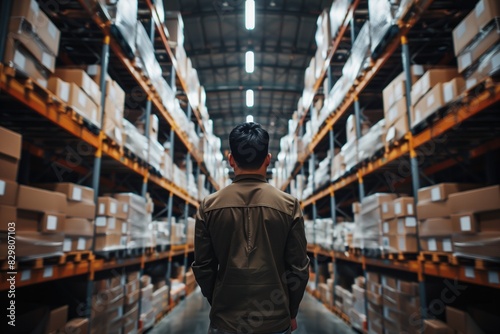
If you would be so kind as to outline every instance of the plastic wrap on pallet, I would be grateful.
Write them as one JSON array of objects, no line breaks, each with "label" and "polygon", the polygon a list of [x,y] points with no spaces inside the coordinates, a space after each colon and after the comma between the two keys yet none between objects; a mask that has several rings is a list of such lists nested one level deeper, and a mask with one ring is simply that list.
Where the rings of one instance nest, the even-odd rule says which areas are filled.
[{"label": "plastic wrap on pallet", "polygon": [[496,262],[500,262],[500,232],[495,232],[481,232],[474,234],[453,234],[452,238],[454,253],[454,255],[469,258],[482,259]]},{"label": "plastic wrap on pallet", "polygon": [[321,59],[325,60],[327,57],[328,49],[330,45],[331,39],[331,33],[329,21],[330,21],[328,10],[324,10],[319,16],[317,20],[317,28],[315,36],[315,39],[318,50],[320,50]]},{"label": "plastic wrap on pallet", "polygon": [[342,72],[348,83],[351,85],[353,84],[360,74],[368,65],[369,59],[371,53],[370,48],[370,22],[365,22],[362,28],[359,32],[353,45],[351,49],[351,53],[349,58],[346,62],[343,68]]},{"label": "plastic wrap on pallet", "polygon": [[346,171],[350,171],[353,167],[357,165],[358,161],[358,140],[353,140],[348,142],[343,146],[341,150],[342,154],[344,157],[344,162]]},{"label": "plastic wrap on pallet", "polygon": [[373,157],[376,152],[384,147],[385,137],[385,119],[382,119],[373,126],[370,129],[366,134],[359,139],[358,144],[358,156],[360,161]]},{"label": "plastic wrap on pallet", "polygon": [[136,35],[136,55],[140,60],[142,67],[143,72],[147,75],[150,80],[154,82],[154,87],[160,87],[158,82],[162,77],[162,71],[161,67],[156,59],[153,45],[147,32],[145,28],[141,22],[137,20]]},{"label": "plastic wrap on pallet", "polygon": [[347,248],[352,246],[353,233],[355,228],[355,223],[348,222],[344,223],[336,223],[333,233],[333,240],[334,238],[333,246],[334,250],[344,252]]},{"label": "plastic wrap on pallet", "polygon": [[120,0],[115,4],[106,6],[111,17],[112,23],[116,27],[122,38],[126,43],[130,49],[131,53],[134,54],[136,50],[135,44],[136,34],[136,27],[138,11],[138,0]]},{"label": "plastic wrap on pallet", "polygon": [[345,169],[346,171],[344,160],[344,156],[342,152],[337,152],[339,153],[335,154],[333,159],[332,160],[330,176],[331,177],[331,181],[334,181],[338,179],[345,174]]},{"label": "plastic wrap on pallet", "polygon": [[370,27],[371,43],[371,49],[372,53],[376,50],[380,43],[383,41],[391,27],[395,24],[395,20],[393,14],[393,6],[390,1],[386,0],[368,0],[368,6]]},{"label": "plastic wrap on pallet", "polygon": [[125,135],[124,146],[140,158],[145,161],[147,161],[148,143],[146,137],[139,133],[138,129],[134,125],[124,118],[123,121],[123,127],[124,131],[123,135]]},{"label": "plastic wrap on pallet", "polygon": [[[153,233],[155,237],[157,246],[158,245],[169,245],[170,243],[170,231],[168,222],[164,221],[153,221],[152,226],[153,224]],[[175,217],[172,218],[175,219]]]},{"label": "plastic wrap on pallet", "polygon": [[330,24],[331,34],[332,38],[335,38],[346,16],[348,10],[352,0],[335,0],[332,4],[329,14],[330,18]]},{"label": "plastic wrap on pallet", "polygon": [[147,203],[146,199],[143,197],[133,193],[117,193],[112,195],[116,199],[121,203],[126,204],[126,214],[127,212],[126,221],[144,221],[149,222],[148,217],[148,213],[146,209]]},{"label": "plastic wrap on pallet", "polygon": [[190,70],[188,74],[187,83],[187,93],[189,101],[193,109],[197,109],[200,105],[199,95],[200,85],[198,74],[196,69],[192,68]]},{"label": "plastic wrap on pallet", "polygon": [[164,151],[165,151],[163,146],[158,142],[152,139],[150,139],[149,152],[149,164],[154,168],[159,171],[161,170],[161,163],[163,160]]},{"label": "plastic wrap on pallet", "polygon": [[349,83],[347,77],[341,76],[336,82],[330,92],[328,98],[328,107],[329,113],[333,112],[339,107],[340,107],[352,85]]}]

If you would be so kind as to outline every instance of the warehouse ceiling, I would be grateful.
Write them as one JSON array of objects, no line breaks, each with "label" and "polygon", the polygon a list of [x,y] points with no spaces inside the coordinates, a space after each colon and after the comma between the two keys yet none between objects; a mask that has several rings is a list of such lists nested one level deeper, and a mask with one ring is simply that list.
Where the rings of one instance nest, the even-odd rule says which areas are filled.
[{"label": "warehouse ceiling", "polygon": [[[228,149],[227,137],[234,125],[245,121],[247,115],[252,115],[255,122],[261,123],[269,132],[271,137],[271,152],[274,158],[278,155],[280,138],[288,133],[288,122],[296,108],[304,86],[304,72],[316,50],[315,40],[316,24],[317,19],[322,10],[331,6],[332,0],[257,0],[255,30],[245,29],[245,0],[179,0],[165,2],[165,10],[180,10],[184,21],[185,49],[193,63],[193,67],[197,69],[201,84],[205,87],[207,94],[207,106],[210,116],[214,122],[214,133],[222,139],[224,151]],[[248,74],[245,70],[245,52],[250,50],[255,52],[255,72]],[[253,89],[255,93],[255,105],[250,108],[246,107],[245,98],[245,89]]]}]

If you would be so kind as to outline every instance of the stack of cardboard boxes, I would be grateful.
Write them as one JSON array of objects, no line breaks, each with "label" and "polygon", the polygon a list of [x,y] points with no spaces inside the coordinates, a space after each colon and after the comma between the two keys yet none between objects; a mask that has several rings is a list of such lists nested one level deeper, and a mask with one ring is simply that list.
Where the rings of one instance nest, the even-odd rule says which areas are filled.
[{"label": "stack of cardboard boxes", "polygon": [[453,229],[451,218],[452,212],[449,199],[450,195],[461,191],[470,189],[475,187],[475,185],[454,183],[442,183],[435,185],[419,189],[418,193],[417,216],[419,223],[419,238],[421,250],[423,251],[452,253],[453,251],[451,236]]},{"label": "stack of cardboard boxes", "polygon": [[362,276],[355,278],[355,284],[352,285],[353,306],[349,314],[351,325],[358,330],[363,331],[366,327],[366,313],[367,313],[365,305],[365,278]]},{"label": "stack of cardboard boxes", "polygon": [[114,197],[123,209],[123,216],[124,226],[121,232],[125,239],[125,245],[130,248],[153,246],[152,241],[152,229],[151,224],[152,220],[153,204],[150,197],[145,198],[133,193],[119,193],[113,195]]},{"label": "stack of cardboard boxes", "polygon": [[153,300],[153,305],[152,303],[153,308],[154,318],[156,319],[165,312],[168,308],[168,287],[166,284],[165,280],[162,280],[155,284],[154,283]]},{"label": "stack of cardboard boxes", "polygon": [[140,316],[140,320],[142,324],[141,328],[147,329],[153,326],[155,321],[155,316],[153,306],[153,292],[154,288],[151,282],[151,277],[146,275],[142,275],[140,279],[141,283],[140,306],[141,313]]},{"label": "stack of cardboard boxes", "polygon": [[94,287],[92,299],[91,320],[91,332],[94,334],[121,333],[123,321],[124,291],[122,283],[124,279],[121,275],[117,275],[107,279],[105,279],[94,281]]},{"label": "stack of cardboard boxes", "polygon": [[353,297],[352,293],[348,290],[339,285],[336,285],[334,289],[335,293],[335,306],[345,314],[347,315],[350,314],[353,304]]},{"label": "stack of cardboard boxes", "polygon": [[[489,332],[485,327],[490,327],[491,332],[495,332],[498,321],[496,324],[493,316],[489,322],[485,321],[479,325],[476,321],[469,313],[453,307],[446,306],[445,314],[446,316],[446,322],[437,319],[429,320],[424,320],[424,334],[442,334],[465,333],[483,334]],[[483,312],[476,310],[476,315],[483,313]]]},{"label": "stack of cardboard boxes", "polygon": [[131,272],[126,275],[125,293],[123,315],[123,334],[136,334],[138,331],[139,307],[140,285],[139,276],[139,272]]},{"label": "stack of cardboard boxes", "polygon": [[384,250],[389,253],[417,253],[418,249],[416,231],[417,226],[416,211],[414,208],[414,197],[401,197],[396,199],[391,203],[386,204],[388,209],[383,214],[384,222],[382,226],[382,246]]},{"label": "stack of cardboard boxes", "polygon": [[378,273],[371,272],[367,272],[367,289],[366,294],[368,303],[367,304],[368,326],[368,334],[383,334],[383,312],[382,293],[382,289],[380,277]]},{"label": "stack of cardboard boxes", "polygon": [[387,276],[381,276],[383,307],[383,324],[385,333],[399,333],[403,332],[410,333],[417,333],[421,327],[420,320],[420,301],[418,287],[417,283],[402,280]]},{"label": "stack of cardboard boxes", "polygon": [[[386,142],[389,143],[400,140],[409,130],[406,95],[406,73],[402,72],[387,86],[383,89],[383,99],[386,135]],[[414,65],[410,67],[411,73],[411,84],[413,85],[424,73],[424,68],[420,65]]]},{"label": "stack of cardboard boxes", "polygon": [[45,189],[64,194],[67,200],[67,207],[64,228],[61,230],[65,235],[63,247],[64,252],[91,250],[94,233],[94,220],[95,214],[94,189],[71,183],[51,183],[49,184],[42,184],[37,186]]},{"label": "stack of cardboard boxes", "polygon": [[471,88],[479,82],[500,68],[500,4],[495,0],[479,0],[475,7],[453,31],[454,52],[457,57],[458,71],[463,74],[466,79],[466,89]]},{"label": "stack of cardboard boxes", "polygon": [[102,251],[117,249],[122,249],[126,247],[126,238],[127,226],[125,221],[119,217],[123,217],[119,212],[119,206],[117,200],[109,196],[98,197],[97,209],[98,207],[95,223],[96,226],[95,231],[95,250]]},{"label": "stack of cardboard boxes", "polygon": [[366,249],[379,249],[380,246],[383,218],[388,211],[389,204],[396,198],[395,194],[376,193],[363,199],[361,203],[361,207],[359,216],[359,220],[355,221],[355,227],[353,239],[353,246],[357,248]]},{"label": "stack of cardboard boxes", "polygon": [[43,11],[35,0],[25,0],[21,1],[17,1],[13,4],[9,26],[9,32],[6,43],[6,48],[3,61],[12,63],[14,67],[27,75],[42,87],[47,88],[47,81],[50,75],[55,69],[55,60],[58,54],[60,36],[60,32]]},{"label": "stack of cardboard boxes", "polygon": [[185,231],[184,232],[185,227],[184,223],[182,221],[177,223],[174,217],[172,217],[171,233],[170,243],[173,245],[183,244],[185,242],[186,238]]}]

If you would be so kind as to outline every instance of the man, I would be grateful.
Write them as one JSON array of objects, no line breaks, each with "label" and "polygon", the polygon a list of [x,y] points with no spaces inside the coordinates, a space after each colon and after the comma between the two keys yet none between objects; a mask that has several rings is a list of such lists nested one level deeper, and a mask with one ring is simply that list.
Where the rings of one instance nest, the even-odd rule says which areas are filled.
[{"label": "man", "polygon": [[308,280],[309,259],[306,252],[307,246],[304,229],[304,222],[298,200],[267,183],[266,172],[272,156],[268,153],[269,135],[259,124],[251,122],[238,125],[230,132],[229,141],[231,152],[228,157],[229,162],[235,173],[233,184],[205,198],[200,205],[196,218],[195,239],[195,260],[192,266],[197,281],[203,294],[211,305],[209,334],[240,333],[266,334],[275,333],[283,334],[289,333],[297,328],[295,317]]}]

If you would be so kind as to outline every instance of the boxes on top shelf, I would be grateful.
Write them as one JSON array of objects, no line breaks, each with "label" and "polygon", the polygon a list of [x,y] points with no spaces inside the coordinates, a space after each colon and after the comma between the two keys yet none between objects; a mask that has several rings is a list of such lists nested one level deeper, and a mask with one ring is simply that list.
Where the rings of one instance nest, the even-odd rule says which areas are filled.
[{"label": "boxes on top shelf", "polygon": [[500,232],[500,210],[499,210],[480,213],[466,212],[451,215],[452,226],[455,233],[467,233],[472,234],[480,232]]},{"label": "boxes on top shelf", "polygon": [[54,94],[61,100],[66,103],[69,103],[70,97],[70,84],[64,81],[59,78],[52,76],[48,79],[47,89],[50,91]]},{"label": "boxes on top shelf", "polygon": [[[386,112],[397,102],[402,99],[406,94],[406,90],[405,86],[406,76],[405,72],[402,72],[389,84],[384,88],[383,92],[384,112]],[[412,65],[410,68],[411,73],[412,85],[420,78],[424,75],[424,66],[420,65]]]},{"label": "boxes on top shelf", "polygon": [[411,94],[411,99],[412,105],[416,105],[422,97],[439,83],[444,83],[449,81],[453,79],[458,76],[456,68],[438,68],[427,70],[423,76],[412,85]]},{"label": "boxes on top shelf", "polygon": [[127,49],[124,50],[130,58],[135,54],[136,25],[138,12],[138,0],[123,0],[110,4],[105,0],[99,0],[107,9],[111,17],[112,24],[112,32],[119,35],[119,36],[125,43]]},{"label": "boxes on top shelf", "polygon": [[478,22],[477,24],[475,8],[454,28],[453,33],[453,38],[455,55],[458,56],[473,39],[479,31]]},{"label": "boxes on top shelf", "polygon": [[68,201],[83,202],[89,202],[94,203],[94,191],[92,188],[72,183],[62,182],[60,183],[53,183],[37,184],[38,187],[49,190],[65,194],[67,197]]},{"label": "boxes on top shelf", "polygon": [[184,25],[181,13],[178,11],[166,11],[165,14],[166,21],[165,24],[167,28],[169,35],[169,43],[171,47],[176,48],[184,45]]},{"label": "boxes on top shelf", "polygon": [[327,8],[318,16],[317,23],[317,28],[315,36],[316,44],[321,53],[321,58],[326,60],[331,41],[332,39],[330,25],[330,19],[329,14]]},{"label": "boxes on top shelf", "polygon": [[47,80],[50,74],[37,60],[20,42],[11,38],[7,38],[6,45],[4,57],[4,62],[8,63],[10,62],[15,68],[28,76],[32,79],[39,85],[44,88],[47,88]]},{"label": "boxes on top shelf", "polygon": [[465,88],[465,80],[461,77],[457,77],[445,83],[443,83],[443,95],[444,103],[447,104],[451,102],[457,98],[464,92]]},{"label": "boxes on top shelf", "polygon": [[480,213],[490,211],[500,210],[500,186],[497,185],[488,187],[471,190],[449,195],[450,208],[452,213],[471,212]]},{"label": "boxes on top shelf", "polygon": [[329,13],[330,23],[330,34],[332,38],[336,37],[340,28],[344,22],[346,16],[350,5],[350,0],[338,0],[333,2],[330,9]]},{"label": "boxes on top shelf", "polygon": [[343,68],[342,73],[348,80],[351,85],[355,83],[354,82],[362,72],[364,69],[368,67],[370,60],[370,26],[369,22],[365,22],[365,23],[359,32],[352,46],[351,50],[350,55]]},{"label": "boxes on top shelf", "polygon": [[101,103],[101,91],[99,85],[91,79],[89,75],[82,69],[72,68],[57,68],[55,72],[55,76],[69,83],[73,83],[80,87],[91,99],[99,107]]},{"label": "boxes on top shelf", "polygon": [[12,18],[23,17],[31,24],[31,29],[40,39],[45,45],[51,54],[54,56],[58,55],[60,36],[60,32],[48,17],[41,9],[35,0],[25,0],[21,1],[17,1],[12,5]]},{"label": "boxes on top shelf", "polygon": [[479,29],[483,29],[494,17],[500,17],[500,3],[496,0],[479,0],[475,7],[476,23]]},{"label": "boxes on top shelf", "polygon": [[126,94],[116,81],[110,79],[106,85],[106,93],[103,124],[103,131],[120,146],[123,145],[123,120],[125,100]]}]

